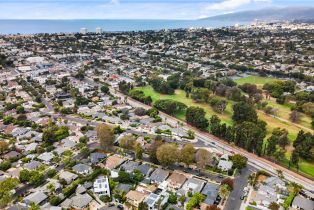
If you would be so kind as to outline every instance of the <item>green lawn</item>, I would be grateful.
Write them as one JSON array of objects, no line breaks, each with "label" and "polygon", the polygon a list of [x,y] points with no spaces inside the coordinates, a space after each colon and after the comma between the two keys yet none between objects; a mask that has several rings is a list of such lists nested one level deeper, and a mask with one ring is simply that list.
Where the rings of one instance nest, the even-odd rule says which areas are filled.
[{"label": "green lawn", "polygon": [[267,83],[277,81],[278,79],[270,77],[253,76],[246,76],[248,77],[239,78],[241,79],[236,79],[235,82],[239,85],[241,85],[247,83],[256,84],[257,86],[261,86]]},{"label": "green lawn", "polygon": [[[183,103],[189,106],[198,106],[204,108],[206,114],[206,118],[208,119],[215,114],[220,117],[221,120],[228,125],[232,125],[232,106],[234,102],[228,100],[228,105],[226,109],[224,114],[219,114],[214,111],[211,106],[205,103],[198,103],[191,99],[186,97],[184,90],[176,90],[174,95],[169,95],[161,94],[153,90],[152,86],[144,86],[146,87],[141,87],[135,88],[143,91],[147,96],[151,96],[154,102],[159,99],[170,99],[178,101]],[[273,129],[278,127],[287,129],[289,132],[289,138],[291,142],[296,138],[297,134],[301,129],[286,122],[281,121],[277,119],[267,115],[262,111],[257,110],[257,112],[260,119],[267,122],[267,129],[268,131],[266,139],[270,136]],[[310,163],[302,160],[300,163],[300,171],[314,177],[314,163]],[[286,119],[289,115],[290,108],[286,105],[282,105],[272,104],[276,102],[271,102],[270,105],[278,107],[279,111],[278,110],[278,116]],[[185,120],[185,112],[180,112],[175,115],[178,119]],[[255,81],[262,80],[259,77],[255,77]],[[286,156],[290,156],[289,152]],[[302,124],[304,127],[305,125],[303,122]],[[283,112],[280,115],[279,112]],[[265,80],[270,79],[269,77]]]},{"label": "green lawn", "polygon": [[[215,114],[221,118],[223,122],[224,122],[229,125],[233,124],[232,123],[231,117],[232,113],[232,104],[229,103],[224,114],[219,114],[214,111],[208,104],[204,103],[197,103],[190,98],[187,98],[185,92],[182,90],[176,90],[174,95],[168,95],[157,93],[156,90],[155,92],[151,86],[144,86],[146,87],[141,87],[136,89],[142,90],[147,96],[151,96],[154,102],[159,99],[170,99],[178,101],[183,103],[187,105],[188,106],[198,106],[203,108],[206,112],[206,117],[209,118],[213,115]],[[186,113],[182,112],[176,114],[176,117],[182,120],[185,120],[185,114]]]}]

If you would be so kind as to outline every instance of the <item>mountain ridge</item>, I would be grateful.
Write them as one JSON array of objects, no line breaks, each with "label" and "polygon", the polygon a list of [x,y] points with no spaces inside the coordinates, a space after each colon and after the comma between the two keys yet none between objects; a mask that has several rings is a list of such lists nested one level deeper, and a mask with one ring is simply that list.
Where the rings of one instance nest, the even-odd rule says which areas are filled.
[{"label": "mountain ridge", "polygon": [[252,21],[256,20],[272,22],[270,21],[298,21],[303,20],[305,21],[314,20],[314,7],[286,7],[284,8],[266,8],[258,10],[250,10],[231,13],[220,15],[204,18],[203,18],[199,20],[232,21]]}]

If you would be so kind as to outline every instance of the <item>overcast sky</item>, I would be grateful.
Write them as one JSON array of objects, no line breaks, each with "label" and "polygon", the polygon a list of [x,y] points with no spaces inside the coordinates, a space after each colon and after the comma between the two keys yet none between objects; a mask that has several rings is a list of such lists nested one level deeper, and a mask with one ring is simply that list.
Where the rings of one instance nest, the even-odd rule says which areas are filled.
[{"label": "overcast sky", "polygon": [[277,7],[294,6],[314,6],[314,0],[0,0],[0,19],[194,19],[206,17],[243,10],[254,9],[277,6]]}]

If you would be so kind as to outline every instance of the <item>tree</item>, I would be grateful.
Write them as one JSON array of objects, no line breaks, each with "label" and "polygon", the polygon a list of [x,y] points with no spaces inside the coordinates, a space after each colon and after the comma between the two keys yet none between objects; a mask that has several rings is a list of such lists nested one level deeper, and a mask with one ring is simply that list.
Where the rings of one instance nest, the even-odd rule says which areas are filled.
[{"label": "tree", "polygon": [[143,151],[144,153],[143,149],[139,143],[136,143],[134,147],[135,157],[140,160],[143,158]]},{"label": "tree", "polygon": [[57,196],[54,195],[49,198],[49,203],[53,206],[58,206],[61,201],[61,199]]},{"label": "tree", "polygon": [[139,182],[143,181],[144,177],[144,175],[140,170],[136,169],[133,171],[133,180],[137,182]]},{"label": "tree", "polygon": [[80,151],[80,153],[83,157],[87,157],[88,156],[90,152],[88,147],[84,146]]},{"label": "tree", "polygon": [[33,203],[31,203],[30,208],[29,206],[28,210],[40,210],[40,208],[37,204]]},{"label": "tree", "polygon": [[234,183],[233,179],[232,179],[228,177],[224,179],[221,183],[221,185],[228,185],[230,190],[232,191],[234,187]]},{"label": "tree", "polygon": [[268,207],[270,210],[279,210],[280,206],[280,205],[274,202],[271,202]]},{"label": "tree", "polygon": [[186,206],[186,210],[191,210],[195,207],[199,206],[199,204],[205,200],[205,196],[203,194],[199,193],[195,193],[187,204]]},{"label": "tree", "polygon": [[290,114],[289,118],[291,122],[296,123],[298,123],[300,120],[301,115],[300,114],[298,111],[294,110],[290,113]]},{"label": "tree", "polygon": [[23,106],[17,106],[16,108],[16,112],[19,114],[21,114],[25,113],[25,110]]},{"label": "tree", "polygon": [[97,136],[100,141],[101,146],[105,148],[106,149],[110,149],[113,145],[115,138],[113,130],[107,125],[105,124],[99,124],[96,128]]},{"label": "tree", "polygon": [[31,184],[35,186],[38,186],[42,184],[43,182],[44,184],[45,178],[44,174],[43,174],[38,171],[31,171],[31,176],[29,182]]},{"label": "tree", "polygon": [[210,91],[206,88],[193,88],[191,95],[191,98],[197,102],[205,102],[207,103],[209,101]]},{"label": "tree", "polygon": [[131,134],[130,134],[123,136],[120,140],[120,141],[119,145],[123,148],[129,150],[133,149],[136,142],[136,141],[135,137]]},{"label": "tree", "polygon": [[221,122],[220,118],[216,115],[213,115],[210,119],[210,129],[212,134],[219,137],[221,136]]},{"label": "tree", "polygon": [[240,123],[245,121],[250,122],[257,122],[257,114],[253,106],[248,104],[249,103],[244,102],[240,102],[233,105],[233,114],[232,118],[235,122]]},{"label": "tree", "polygon": [[158,161],[164,166],[169,166],[177,162],[179,153],[177,148],[175,145],[171,144],[164,144],[159,147],[158,148],[156,154]]},{"label": "tree", "polygon": [[169,194],[168,203],[175,204],[177,204],[177,197],[174,193],[170,192]]},{"label": "tree", "polygon": [[230,193],[231,190],[229,186],[230,185],[224,184],[222,185],[221,185],[219,189],[219,193],[220,197],[224,200],[227,198]]},{"label": "tree", "polygon": [[158,161],[156,153],[157,153],[157,150],[163,143],[162,139],[161,139],[157,136],[153,143],[148,147],[148,151],[149,157],[152,162],[156,164],[158,164]]},{"label": "tree", "polygon": [[203,169],[208,165],[210,164],[212,160],[212,156],[210,152],[208,150],[204,149],[202,149],[202,148],[198,150],[195,155],[195,159],[196,163],[199,168]]},{"label": "tree", "polygon": [[290,158],[291,163],[297,167],[298,169],[299,159],[299,153],[294,149]]},{"label": "tree", "polygon": [[143,108],[141,107],[137,107],[136,109],[135,107],[134,113],[138,116],[142,116],[146,115],[147,111]]},{"label": "tree", "polygon": [[11,190],[13,190],[18,184],[19,183],[17,179],[13,178],[8,178],[0,182],[0,208],[3,209],[5,208],[7,204],[9,204],[12,200],[12,194]]},{"label": "tree", "polygon": [[161,111],[166,113],[170,115],[172,115],[178,112],[185,110],[187,107],[186,105],[180,102],[175,101],[170,99],[161,99],[163,100],[158,100],[154,103],[154,107]]},{"label": "tree", "polygon": [[4,161],[0,163],[0,170],[4,171],[8,170],[11,166],[11,162],[8,160],[6,161]]},{"label": "tree", "polygon": [[198,107],[194,107],[192,106],[188,108],[187,107],[186,116],[186,121],[192,125],[200,129],[205,130],[206,130],[209,125],[209,123],[207,119],[205,118],[205,114],[206,114],[203,108]]},{"label": "tree", "polygon": [[141,202],[140,204],[139,202],[138,210],[148,210],[149,209],[147,203],[143,202]]},{"label": "tree", "polygon": [[218,205],[213,205],[215,204],[208,206],[207,206],[205,210],[222,210],[218,207],[216,206]]},{"label": "tree", "polygon": [[108,85],[104,85],[101,87],[101,91],[106,94],[110,93],[109,92],[109,88]]},{"label": "tree", "polygon": [[258,123],[246,122],[241,123],[236,125],[234,129],[235,133],[234,143],[238,146],[239,146],[245,149],[250,152],[254,152],[258,154],[259,156],[262,153],[263,141],[266,135],[266,127],[265,122],[263,122],[259,121]]},{"label": "tree", "polygon": [[2,154],[9,149],[9,144],[8,143],[4,141],[0,141],[0,154]]},{"label": "tree", "polygon": [[185,144],[181,150],[181,154],[180,157],[181,161],[185,163],[186,165],[190,165],[194,160],[195,153],[195,149],[193,145],[194,144],[186,144],[186,146]]},{"label": "tree", "polygon": [[223,100],[215,97],[211,99],[210,100],[209,102],[211,106],[214,110],[214,111],[219,113],[222,114],[225,110],[227,106],[227,101],[225,100]]},{"label": "tree", "polygon": [[249,160],[245,157],[239,154],[236,154],[231,157],[231,161],[233,162],[233,167],[240,169],[245,168],[247,165],[247,160]]}]

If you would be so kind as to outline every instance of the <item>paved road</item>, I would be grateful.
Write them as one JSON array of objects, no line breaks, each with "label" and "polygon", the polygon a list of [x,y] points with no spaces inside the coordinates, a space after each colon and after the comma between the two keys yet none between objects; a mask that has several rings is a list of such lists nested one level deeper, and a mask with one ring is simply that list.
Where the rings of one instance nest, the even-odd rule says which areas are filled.
[{"label": "paved road", "polygon": [[248,177],[252,172],[256,172],[257,170],[251,166],[249,166],[241,170],[241,174],[237,176],[234,180],[234,190],[231,192],[226,204],[224,210],[239,210],[241,205],[243,200],[240,199],[240,198],[243,193],[244,188],[248,185]]},{"label": "paved road", "polygon": [[[185,123],[185,122],[168,115],[164,113],[160,112],[161,119],[162,117],[165,123],[166,122],[175,126],[180,122],[183,126],[181,127],[186,130],[190,130],[194,131],[196,137],[199,141],[195,144],[202,145],[200,142],[202,142],[205,146],[209,144],[212,146],[214,146],[223,153],[231,153],[240,154],[248,158],[248,164],[258,169],[262,169],[272,174],[277,174],[277,170],[282,170],[283,174],[287,180],[295,182],[301,185],[305,188],[310,190],[314,188],[314,181],[300,175],[283,167],[249,152],[241,148],[229,145],[228,143],[210,134],[211,133],[201,131]],[[116,96],[122,98],[122,99],[127,97],[127,101],[131,106],[138,107],[151,108],[151,107],[133,99],[126,96],[118,91],[111,88],[111,92]],[[98,122],[92,122],[87,120],[70,116],[64,116],[64,118],[72,121],[76,121],[82,123],[87,123],[96,125]],[[90,79],[84,80],[95,85],[99,85],[98,83]]]},{"label": "paved road", "polygon": [[[195,134],[196,138],[205,143],[215,144],[217,149],[219,149],[224,153],[229,153],[240,154],[248,158],[248,164],[258,169],[262,169],[274,175],[277,175],[277,170],[281,170],[285,178],[290,181],[295,182],[301,185],[305,188],[309,190],[314,189],[314,181],[283,167],[265,159],[249,152],[241,148],[229,145],[228,143],[210,134],[211,133],[201,131],[185,123],[185,122],[173,117],[161,112],[160,113],[160,117],[168,123],[175,125],[179,122],[183,124],[182,128],[188,130],[192,130]],[[128,103],[133,106],[140,106],[146,108],[151,108],[151,107],[133,99],[128,97],[127,100]],[[116,91],[116,95],[122,98],[127,97],[121,93]]]}]

